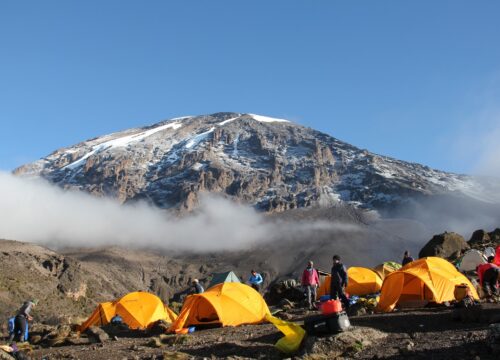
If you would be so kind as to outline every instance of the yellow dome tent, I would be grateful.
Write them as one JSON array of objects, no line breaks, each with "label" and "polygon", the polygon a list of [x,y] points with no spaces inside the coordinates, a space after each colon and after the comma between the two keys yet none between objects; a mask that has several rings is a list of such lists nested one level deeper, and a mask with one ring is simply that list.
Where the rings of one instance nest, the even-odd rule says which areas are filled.
[{"label": "yellow dome tent", "polygon": [[[347,270],[348,280],[348,284],[346,290],[347,294],[361,296],[378,292],[381,288],[382,284],[382,280],[375,271],[368,268],[360,267],[351,267]],[[331,276],[326,276],[318,291],[318,297],[324,295],[330,294],[330,286]]]},{"label": "yellow dome tent", "polygon": [[267,304],[259,293],[249,286],[241,283],[235,283],[229,282],[215,285],[203,293],[192,295],[187,297],[177,319],[171,326],[169,330],[173,332],[180,329],[194,325],[209,325],[236,326],[244,324],[255,324],[264,322],[267,314],[270,314]]},{"label": "yellow dome tent", "polygon": [[383,284],[377,310],[385,312],[393,311],[397,303],[418,300],[426,300],[438,303],[454,300],[455,285],[464,284],[470,289],[471,293],[475,299],[479,298],[477,293],[471,282],[450,263],[442,258],[434,257],[427,257],[415,261],[407,265],[400,270],[393,272],[386,277]]},{"label": "yellow dome tent", "polygon": [[159,320],[164,320],[170,322],[176,321],[177,316],[173,311],[163,304],[161,300],[156,296],[150,293],[144,292],[132,292],[113,302],[108,302],[100,303],[91,315],[80,327],[80,331],[84,331],[91,326],[100,326],[108,324],[115,315],[119,315],[122,319],[124,323],[128,325],[131,329],[137,329],[146,328],[150,325]]},{"label": "yellow dome tent", "polygon": [[401,264],[394,262],[385,262],[372,269],[381,277],[382,281],[389,274],[395,271],[400,269],[402,267]]}]

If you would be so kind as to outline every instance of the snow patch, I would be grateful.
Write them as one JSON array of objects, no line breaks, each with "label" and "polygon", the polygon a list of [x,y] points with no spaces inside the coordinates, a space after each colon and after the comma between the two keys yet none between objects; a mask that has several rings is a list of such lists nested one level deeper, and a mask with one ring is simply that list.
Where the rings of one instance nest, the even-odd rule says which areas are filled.
[{"label": "snow patch", "polygon": [[219,123],[218,122],[218,126],[222,126],[226,124],[235,120],[239,119],[240,118],[239,116],[237,117],[231,118],[223,121]]},{"label": "snow patch", "polygon": [[289,120],[269,117],[253,114],[247,114],[249,115],[255,120],[261,122],[267,123],[276,122],[290,122]]},{"label": "snow patch", "polygon": [[207,136],[215,130],[215,127],[212,127],[212,128],[205,132],[201,133],[197,135],[191,139],[186,143],[185,148],[190,149],[194,147],[200,143],[203,140],[207,138]]},{"label": "snow patch", "polygon": [[[168,129],[173,129],[175,130],[183,126],[181,123],[175,122],[170,122],[160,126],[141,132],[131,135],[124,136],[107,141],[92,147],[92,150],[79,159],[69,164],[61,169],[70,169],[72,170],[78,167],[83,165],[88,158],[93,155],[113,148],[124,147],[133,142],[136,142],[141,140],[158,132]],[[65,151],[70,153],[72,149]]]},{"label": "snow patch", "polygon": [[202,168],[203,168],[204,165],[198,162],[196,163],[192,166],[192,168],[193,170],[198,171]]},{"label": "snow patch", "polygon": [[238,148],[239,136],[240,136],[238,133],[237,135],[233,142],[233,151],[232,153],[233,157],[237,157],[238,155]]},{"label": "snow patch", "polygon": [[182,117],[177,117],[169,119],[169,121],[176,121],[192,118],[195,116],[180,116]]}]

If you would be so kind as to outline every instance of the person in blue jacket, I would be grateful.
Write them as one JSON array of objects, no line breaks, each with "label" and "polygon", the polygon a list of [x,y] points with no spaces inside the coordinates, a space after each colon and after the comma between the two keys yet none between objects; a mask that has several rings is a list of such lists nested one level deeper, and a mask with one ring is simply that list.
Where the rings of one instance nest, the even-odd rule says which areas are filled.
[{"label": "person in blue jacket", "polygon": [[262,283],[263,283],[263,279],[261,275],[254,270],[252,268],[251,272],[251,276],[250,276],[248,281],[251,287],[255,289],[256,291],[260,292],[260,288]]}]

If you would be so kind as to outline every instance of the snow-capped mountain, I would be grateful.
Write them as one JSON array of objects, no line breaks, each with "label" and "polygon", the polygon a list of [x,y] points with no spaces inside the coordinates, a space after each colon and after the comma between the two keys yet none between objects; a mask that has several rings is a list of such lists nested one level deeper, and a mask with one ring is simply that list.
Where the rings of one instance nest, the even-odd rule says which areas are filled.
[{"label": "snow-capped mountain", "polygon": [[[77,189],[101,196],[115,197],[122,202],[145,200],[163,208],[192,209],[202,191],[220,193],[265,211],[280,211],[320,204],[349,203],[368,208],[383,208],[415,198],[446,194],[469,197],[484,202],[500,202],[492,193],[477,178],[443,172],[421,165],[374,154],[357,148],[323,133],[284,120],[251,114],[229,113],[218,113],[210,115],[175,118],[147,127],[127,130],[99,137],[59,150],[33,163],[22,166],[14,171],[18,175],[42,177],[65,188]],[[499,189],[498,184],[489,184]]]}]

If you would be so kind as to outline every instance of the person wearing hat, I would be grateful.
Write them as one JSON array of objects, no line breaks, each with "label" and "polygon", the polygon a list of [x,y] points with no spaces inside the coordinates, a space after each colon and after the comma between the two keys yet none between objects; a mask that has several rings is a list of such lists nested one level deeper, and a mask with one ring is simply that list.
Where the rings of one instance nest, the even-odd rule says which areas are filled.
[{"label": "person wearing hat", "polygon": [[339,255],[333,255],[333,265],[331,271],[330,294],[331,299],[340,299],[345,309],[349,308],[349,301],[345,294],[345,288],[347,287],[348,279],[347,272],[345,267],[342,263]]},{"label": "person wearing hat", "polygon": [[35,308],[38,303],[38,299],[34,299],[29,301],[25,301],[17,313],[15,317],[14,324],[14,330],[10,340],[13,340],[18,342],[21,341],[26,340],[25,337],[28,321],[34,320],[30,314],[33,308]]},{"label": "person wearing hat", "polygon": [[203,287],[200,283],[198,279],[193,279],[192,283],[193,289],[193,293],[195,294],[199,294],[204,292],[204,288]]},{"label": "person wearing hat", "polygon": [[306,295],[307,307],[310,309],[314,309],[314,302],[316,299],[316,292],[319,285],[319,275],[317,270],[313,266],[313,261],[309,261],[307,266],[302,275],[302,282],[301,280],[302,285],[305,289]]}]

